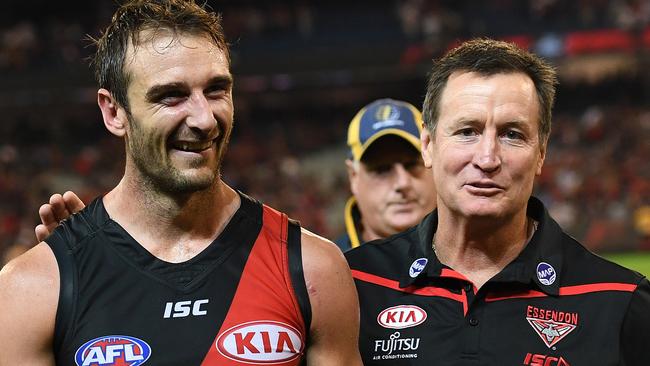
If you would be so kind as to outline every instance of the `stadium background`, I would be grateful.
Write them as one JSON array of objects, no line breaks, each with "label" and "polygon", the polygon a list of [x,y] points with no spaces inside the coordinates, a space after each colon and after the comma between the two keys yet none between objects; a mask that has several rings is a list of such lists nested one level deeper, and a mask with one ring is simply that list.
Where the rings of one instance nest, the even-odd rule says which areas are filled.
[{"label": "stadium background", "polygon": [[[548,0],[429,1],[415,0],[324,2],[302,0],[265,2],[264,1],[207,1],[223,15],[224,27],[232,47],[232,70],[235,77],[235,129],[223,172],[225,180],[235,187],[300,219],[305,227],[332,239],[342,232],[342,208],[349,193],[344,167],[346,126],[358,108],[379,97],[393,97],[421,106],[430,61],[461,40],[482,35],[513,41],[542,55],[558,67],[561,80],[554,116],[554,126],[544,171],[535,190],[564,228],[590,248],[650,275],[650,71],[650,0],[604,0],[576,1]],[[38,222],[37,209],[52,193],[72,189],[87,202],[115,185],[122,171],[123,142],[105,132],[95,100],[96,87],[85,59],[93,50],[85,39],[105,27],[116,6],[113,0],[66,2],[5,0],[0,17],[0,258],[8,259],[35,244],[33,228]]]}]

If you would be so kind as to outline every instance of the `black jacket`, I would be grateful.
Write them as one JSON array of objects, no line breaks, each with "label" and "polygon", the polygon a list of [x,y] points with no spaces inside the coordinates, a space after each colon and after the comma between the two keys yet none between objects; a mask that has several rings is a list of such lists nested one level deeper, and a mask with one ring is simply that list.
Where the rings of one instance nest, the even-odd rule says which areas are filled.
[{"label": "black jacket", "polygon": [[641,275],[594,255],[560,229],[539,200],[531,198],[528,204],[528,215],[539,223],[537,231],[519,256],[478,290],[463,275],[440,263],[430,245],[437,226],[437,211],[432,212],[416,227],[386,239],[363,245],[346,253],[358,290],[361,308],[360,350],[366,365],[516,365],[543,366],[609,365],[644,366],[650,365],[648,333],[650,329],[650,283]]}]

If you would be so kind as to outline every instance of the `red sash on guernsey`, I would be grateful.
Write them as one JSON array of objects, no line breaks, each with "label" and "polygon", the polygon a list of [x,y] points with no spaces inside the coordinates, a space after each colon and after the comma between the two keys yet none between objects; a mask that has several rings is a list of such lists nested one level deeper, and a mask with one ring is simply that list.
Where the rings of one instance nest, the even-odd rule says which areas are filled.
[{"label": "red sash on guernsey", "polygon": [[286,215],[263,205],[263,226],[246,263],[232,303],[220,330],[202,363],[207,366],[229,366],[258,364],[267,365],[298,366],[305,350],[306,329],[303,318],[293,290],[289,273],[287,249],[287,236],[288,220]]}]

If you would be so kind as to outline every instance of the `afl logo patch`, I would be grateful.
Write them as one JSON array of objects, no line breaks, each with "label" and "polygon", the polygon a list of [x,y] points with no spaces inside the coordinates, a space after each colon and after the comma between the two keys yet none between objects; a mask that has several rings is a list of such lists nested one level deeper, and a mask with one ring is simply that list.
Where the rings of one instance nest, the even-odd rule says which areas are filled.
[{"label": "afl logo patch", "polygon": [[536,271],[538,279],[543,285],[550,285],[554,283],[556,279],[556,272],[554,268],[549,264],[545,262],[540,262],[537,266]]},{"label": "afl logo patch", "polygon": [[276,364],[288,362],[299,357],[303,350],[303,343],[301,333],[293,327],[283,322],[268,321],[256,321],[240,324],[230,328],[219,335],[216,341],[216,348],[223,356],[235,361],[254,364]]},{"label": "afl logo patch", "polygon": [[77,366],[123,365],[134,366],[143,364],[148,360],[151,355],[151,347],[144,341],[134,337],[118,335],[111,335],[96,338],[85,343],[75,352],[75,361]]},{"label": "afl logo patch", "polygon": [[428,264],[428,259],[426,258],[419,258],[414,261],[411,265],[409,269],[409,273],[410,277],[415,278],[425,269],[427,262]]}]

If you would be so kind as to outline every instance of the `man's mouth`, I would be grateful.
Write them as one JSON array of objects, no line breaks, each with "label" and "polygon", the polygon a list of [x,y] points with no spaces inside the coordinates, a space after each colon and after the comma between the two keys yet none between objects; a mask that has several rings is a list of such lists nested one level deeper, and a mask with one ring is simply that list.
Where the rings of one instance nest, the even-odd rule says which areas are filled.
[{"label": "man's mouth", "polygon": [[208,149],[212,146],[215,140],[209,140],[207,141],[177,141],[170,144],[172,148],[178,150],[188,152],[193,152],[197,153]]},{"label": "man's mouth", "polygon": [[503,187],[494,182],[490,181],[473,181],[475,182],[470,182],[465,185],[467,185],[471,187],[482,189],[503,189]]},{"label": "man's mouth", "polygon": [[415,200],[409,200],[407,201],[398,201],[390,202],[388,205],[398,209],[411,209],[412,207],[416,202]]},{"label": "man's mouth", "polygon": [[483,196],[491,196],[503,191],[505,191],[503,187],[496,183],[491,181],[477,181],[473,182],[469,182],[465,184],[466,189],[472,194]]}]

